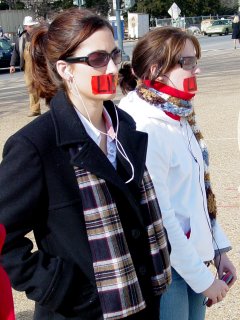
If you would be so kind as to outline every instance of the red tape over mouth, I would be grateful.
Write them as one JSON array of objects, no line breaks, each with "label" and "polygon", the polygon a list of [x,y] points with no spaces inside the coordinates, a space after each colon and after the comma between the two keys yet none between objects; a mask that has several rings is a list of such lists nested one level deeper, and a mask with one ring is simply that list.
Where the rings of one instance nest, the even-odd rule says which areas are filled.
[{"label": "red tape over mouth", "polygon": [[92,86],[92,90],[93,94],[112,94],[116,93],[116,90],[118,77],[117,75],[107,74],[108,75],[92,76],[92,80],[91,82]]},{"label": "red tape over mouth", "polygon": [[197,90],[197,84],[196,77],[192,77],[184,79],[183,83],[183,87],[185,92],[196,92]]}]

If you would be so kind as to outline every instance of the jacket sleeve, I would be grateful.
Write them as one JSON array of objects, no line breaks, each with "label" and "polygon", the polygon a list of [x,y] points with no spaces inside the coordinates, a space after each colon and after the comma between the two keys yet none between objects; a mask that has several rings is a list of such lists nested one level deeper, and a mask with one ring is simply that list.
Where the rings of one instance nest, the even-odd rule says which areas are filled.
[{"label": "jacket sleeve", "polygon": [[13,52],[11,57],[10,66],[15,66],[19,64],[20,60],[19,42],[19,38],[18,38],[15,43]]},{"label": "jacket sleeve", "polygon": [[175,214],[175,211],[171,204],[170,193],[167,179],[171,161],[171,149],[167,142],[168,130],[163,126],[155,125],[150,121],[148,124],[146,119],[142,125],[137,123],[137,129],[149,133],[147,159],[146,164],[152,178],[161,210],[164,224],[167,231],[172,250],[170,254],[172,267],[180,274],[193,290],[198,293],[202,292],[211,286],[214,280],[214,276],[204,263],[202,261],[194,247],[185,235]]},{"label": "jacket sleeve", "polygon": [[19,135],[10,138],[4,147],[3,160],[0,166],[0,223],[6,226],[7,236],[2,252],[3,264],[10,278],[13,288],[19,291],[25,291],[28,298],[33,300],[50,310],[59,312],[63,314],[70,314],[76,312],[82,307],[77,304],[80,300],[78,296],[82,294],[81,290],[83,282],[81,271],[73,264],[58,257],[48,255],[39,248],[33,249],[32,234],[27,236],[28,233],[34,231],[35,227],[41,225],[41,219],[46,219],[45,205],[47,209],[47,189],[45,185],[43,168],[38,151],[32,143],[26,138]]}]

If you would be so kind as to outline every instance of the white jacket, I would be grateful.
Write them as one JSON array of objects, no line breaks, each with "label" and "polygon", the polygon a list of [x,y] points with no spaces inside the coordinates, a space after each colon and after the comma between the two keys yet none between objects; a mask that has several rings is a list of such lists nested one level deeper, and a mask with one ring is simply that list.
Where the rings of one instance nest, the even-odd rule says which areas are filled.
[{"label": "white jacket", "polygon": [[[136,92],[131,92],[120,101],[119,107],[130,114],[136,122],[138,130],[143,131],[148,133],[148,141],[147,166],[153,181],[159,202],[163,217],[163,221],[168,233],[170,243],[172,247],[171,258],[172,267],[180,274],[194,291],[198,293],[202,292],[211,286],[214,280],[214,276],[204,262],[214,259],[214,249],[221,249],[229,247],[230,243],[217,222],[213,228],[213,237],[211,233],[211,226],[207,209],[205,188],[204,183],[204,171],[202,153],[197,141],[187,121],[182,117],[180,121],[172,119],[161,110],[148,103],[137,96]],[[188,240],[185,234],[191,229],[191,234]]]}]

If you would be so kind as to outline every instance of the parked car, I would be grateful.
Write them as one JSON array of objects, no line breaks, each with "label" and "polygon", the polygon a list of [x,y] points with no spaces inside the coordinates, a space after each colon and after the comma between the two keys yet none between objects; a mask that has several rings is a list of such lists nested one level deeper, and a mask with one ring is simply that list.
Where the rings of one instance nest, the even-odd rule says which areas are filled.
[{"label": "parked car", "polygon": [[186,33],[187,32],[193,35],[200,35],[201,33],[200,29],[196,26],[190,26],[186,29]]},{"label": "parked car", "polygon": [[202,21],[201,24],[200,29],[201,27],[201,33],[205,35],[206,35],[206,29],[210,26],[211,26],[214,21],[213,19],[206,19]]},{"label": "parked car", "polygon": [[224,35],[222,34],[227,35],[232,32],[232,21],[229,19],[219,19],[221,20],[217,20],[213,21],[212,25],[210,26],[206,29],[206,33],[209,37],[213,35],[213,34]]},{"label": "parked car", "polygon": [[10,68],[10,62],[13,50],[13,48],[11,44],[8,40],[3,37],[1,38],[0,39],[0,69]]}]

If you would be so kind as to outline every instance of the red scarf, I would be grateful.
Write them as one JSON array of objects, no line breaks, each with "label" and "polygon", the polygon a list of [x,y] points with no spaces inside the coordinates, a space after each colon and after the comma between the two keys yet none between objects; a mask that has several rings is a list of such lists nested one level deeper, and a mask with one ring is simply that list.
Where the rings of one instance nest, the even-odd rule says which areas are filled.
[{"label": "red scarf", "polygon": [[[0,320],[15,320],[14,309],[13,299],[10,281],[7,274],[1,265],[0,266]],[[5,240],[6,234],[6,232],[4,226],[0,224],[0,254]]]},{"label": "red scarf", "polygon": [[[147,80],[143,80],[143,83],[147,86],[161,92],[177,98],[189,101],[190,100],[196,95],[191,93],[190,93],[178,90],[178,89],[168,86],[166,84],[156,81]],[[180,116],[172,114],[172,113],[165,111],[164,111],[168,116],[175,120],[180,121]]]}]

